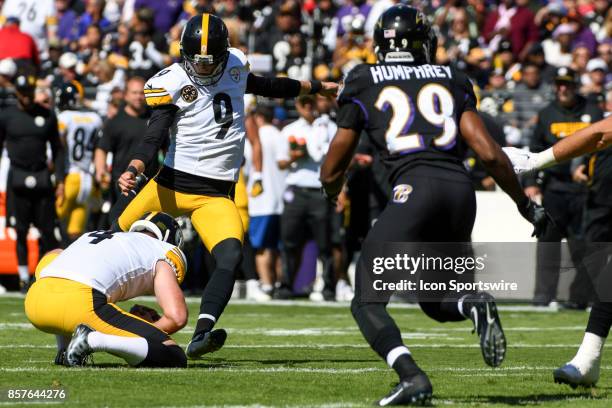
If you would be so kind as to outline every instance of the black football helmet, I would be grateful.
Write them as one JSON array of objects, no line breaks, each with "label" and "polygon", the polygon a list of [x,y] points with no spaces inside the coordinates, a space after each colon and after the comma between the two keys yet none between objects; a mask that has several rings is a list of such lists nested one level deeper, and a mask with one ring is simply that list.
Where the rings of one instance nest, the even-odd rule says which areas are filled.
[{"label": "black football helmet", "polygon": [[147,231],[152,233],[160,240],[171,244],[181,248],[183,243],[183,236],[182,231],[177,221],[173,217],[166,213],[162,212],[148,212],[130,226],[129,232],[136,232]]},{"label": "black football helmet", "polygon": [[70,82],[66,82],[61,85],[55,92],[55,105],[60,111],[77,109],[79,104],[80,97],[80,93],[78,89],[74,84]]},{"label": "black football helmet", "polygon": [[182,33],[180,43],[180,49],[184,68],[189,75],[198,83],[202,85],[209,85],[214,83],[219,80],[223,73],[229,54],[229,38],[227,28],[222,20],[218,17],[212,14],[205,13],[192,17],[185,26]]},{"label": "black football helmet", "polygon": [[425,15],[415,8],[401,4],[398,4],[390,8],[382,14],[375,25],[374,36],[375,52],[379,62],[406,62],[417,64],[435,63],[435,55],[437,47],[437,38]]}]

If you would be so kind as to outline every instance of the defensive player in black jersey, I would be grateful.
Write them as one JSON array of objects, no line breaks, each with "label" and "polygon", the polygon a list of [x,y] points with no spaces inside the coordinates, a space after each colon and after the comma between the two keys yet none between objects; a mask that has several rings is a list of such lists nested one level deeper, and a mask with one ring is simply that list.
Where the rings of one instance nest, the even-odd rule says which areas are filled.
[{"label": "defensive player in black jersey", "polygon": [[[437,41],[424,15],[416,9],[398,4],[382,14],[375,27],[374,40],[378,63],[374,65],[359,64],[347,76],[339,97],[338,130],[321,170],[321,177],[326,195],[333,199],[342,187],[345,173],[362,130],[366,132],[389,169],[390,181],[395,194],[364,240],[364,251],[370,243],[389,242],[469,242],[476,212],[475,192],[462,164],[466,144],[476,153],[489,173],[516,203],[521,214],[534,225],[536,235],[547,226],[547,213],[524,195],[507,157],[489,135],[476,110],[476,102],[471,83],[465,75],[453,68],[435,65],[434,58]],[[368,343],[399,374],[400,382],[389,394],[377,403],[381,406],[425,402],[432,396],[432,386],[427,376],[417,365],[403,343],[399,329],[386,310],[386,303],[364,301],[360,278],[368,271],[360,261],[357,271],[355,296],[350,309]],[[443,301],[419,301],[421,308],[429,317],[441,322],[471,319],[479,336],[483,356],[487,365],[498,366],[504,359],[506,342],[492,295],[481,293],[452,295],[449,291],[440,297]]]}]

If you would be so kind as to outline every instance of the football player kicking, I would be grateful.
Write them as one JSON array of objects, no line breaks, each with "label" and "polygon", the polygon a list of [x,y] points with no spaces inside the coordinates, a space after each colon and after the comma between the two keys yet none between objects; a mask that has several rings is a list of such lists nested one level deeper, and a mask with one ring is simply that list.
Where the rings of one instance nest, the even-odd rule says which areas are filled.
[{"label": "football player kicking", "polygon": [[[541,232],[548,222],[545,210],[525,197],[507,157],[489,135],[476,110],[476,99],[470,82],[464,74],[454,68],[435,65],[434,58],[437,40],[424,15],[415,8],[397,4],[382,14],[375,27],[374,40],[378,62],[374,65],[357,65],[347,76],[339,96],[338,129],[320,173],[325,192],[331,199],[341,191],[346,170],[363,129],[380,152],[389,169],[390,178],[395,194],[367,235],[363,246],[384,242],[470,242],[476,211],[476,203],[474,189],[462,163],[467,143],[477,154],[488,171],[515,202],[521,214],[535,226],[535,233]],[[400,331],[386,309],[386,303],[365,301],[361,278],[368,272],[364,263],[359,261],[355,279],[357,287],[350,309],[362,333],[370,345],[398,374],[400,381],[387,396],[378,401],[379,406],[422,403],[432,398],[432,386],[427,376],[417,365],[408,349],[403,343]],[[489,366],[499,366],[505,357],[506,342],[493,297],[487,293],[456,294],[444,292],[435,294],[440,301],[429,301],[419,297],[420,308],[430,317],[440,322],[471,320],[479,336],[483,358]]]},{"label": "football player kicking", "polygon": [[58,119],[59,133],[67,151],[68,171],[65,180],[65,188],[64,197],[56,202],[56,211],[60,220],[66,222],[66,233],[68,242],[72,242],[85,231],[88,215],[88,209],[90,202],[96,191],[94,184],[93,165],[93,152],[103,121],[97,113],[81,109],[79,91],[73,83],[65,83],[55,92],[55,106],[59,110]]},{"label": "football player kicking", "polygon": [[[598,152],[607,148],[612,144],[612,115],[561,140],[550,148],[540,153],[533,153],[515,148],[504,148],[504,152],[508,155],[517,174],[523,174],[555,165],[561,162],[587,154]],[[573,359],[561,367],[553,371],[554,382],[569,384],[573,389],[579,386],[592,386],[597,383],[600,373],[600,366],[604,344],[612,325],[612,302],[597,301],[592,307],[582,343]],[[601,275],[603,282],[594,286],[610,293],[609,279],[612,272],[610,261],[603,260],[604,266]],[[597,159],[600,163],[604,160],[609,161],[612,152],[608,149],[599,153]],[[612,221],[608,215],[600,221],[609,225]]]},{"label": "football player kicking", "polygon": [[[168,336],[184,327],[187,321],[187,309],[180,286],[187,268],[185,257],[181,250],[182,234],[177,222],[166,213],[149,213],[131,225],[130,232],[113,233],[108,231],[97,231],[84,234],[64,250],[55,250],[42,257],[36,271],[36,281],[28,291],[25,301],[26,316],[35,327],[42,331],[56,335],[58,350],[55,363],[71,366],[84,365],[90,354],[103,351],[121,357],[131,366],[164,367],[186,367],[187,359],[182,349]],[[153,310],[141,306],[133,309],[136,314],[123,311],[114,303],[153,293],[164,314],[160,318]]]},{"label": "football player kicking", "polygon": [[188,214],[202,241],[216,261],[216,266],[205,288],[193,337],[186,350],[188,358],[198,358],[204,354],[218,350],[225,343],[226,333],[223,329],[212,330],[230,298],[242,252],[243,228],[233,197],[243,158],[245,131],[244,94],[248,93],[277,98],[286,98],[318,93],[328,96],[336,95],[337,84],[314,81],[298,81],[286,78],[264,78],[249,73],[249,64],[244,54],[237,49],[229,47],[227,28],[221,19],[211,14],[193,16],[185,25],[181,38],[182,63],[175,63],[149,79],[144,90],[147,104],[154,109],[143,142],[127,169],[117,181],[125,195],[136,186],[136,177],[143,172],[147,163],[156,156],[159,147],[170,131],[171,143],[162,168],[155,178],[146,184],[120,215],[116,227],[124,232],[131,223],[147,211],[163,211],[175,216]]}]

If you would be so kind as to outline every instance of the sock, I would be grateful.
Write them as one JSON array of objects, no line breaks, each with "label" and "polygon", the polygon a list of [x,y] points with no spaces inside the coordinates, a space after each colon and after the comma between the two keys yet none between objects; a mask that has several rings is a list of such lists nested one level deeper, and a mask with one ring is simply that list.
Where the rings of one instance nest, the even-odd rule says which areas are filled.
[{"label": "sock", "polygon": [[56,342],[58,350],[66,350],[67,347],[71,339],[70,335],[67,337],[63,335],[56,335]]},{"label": "sock", "polygon": [[612,303],[608,302],[597,302],[593,305],[585,332],[592,333],[604,338],[608,336],[612,322]]},{"label": "sock", "polygon": [[392,367],[396,372],[401,380],[408,379],[421,372],[420,368],[417,365],[410,354],[401,354],[395,361]]},{"label": "sock", "polygon": [[148,344],[145,338],[139,337],[126,337],[106,334],[93,331],[88,336],[88,343],[91,349],[95,351],[104,351],[124,359],[130,365],[134,366],[144,361],[148,353]]},{"label": "sock", "polygon": [[576,355],[569,363],[578,369],[582,375],[591,374],[596,374],[598,378],[599,370],[599,365],[604,344],[606,339],[590,332],[585,332],[583,340]]},{"label": "sock", "polygon": [[403,346],[398,346],[389,351],[389,352],[386,356],[386,361],[390,368],[391,366],[392,368],[395,362],[400,356],[405,354],[410,355],[410,352],[407,347]]},{"label": "sock", "polygon": [[30,278],[29,271],[29,269],[27,265],[19,265],[18,268],[18,272],[20,280],[24,282],[29,282]]},{"label": "sock", "polygon": [[202,332],[211,331],[214,326],[216,322],[216,318],[209,314],[199,314],[198,319],[194,333],[194,336]]},{"label": "sock", "polygon": [[466,318],[470,318],[470,314],[469,310],[467,310],[467,314],[464,308],[464,300],[470,295],[464,295],[457,301],[457,305],[459,313]]}]

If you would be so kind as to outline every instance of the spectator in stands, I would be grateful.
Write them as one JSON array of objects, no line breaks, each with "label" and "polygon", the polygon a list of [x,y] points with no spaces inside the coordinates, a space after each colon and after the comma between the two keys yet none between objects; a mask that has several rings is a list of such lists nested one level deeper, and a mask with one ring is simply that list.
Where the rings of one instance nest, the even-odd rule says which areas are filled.
[{"label": "spectator in stands", "polygon": [[596,58],[591,60],[587,63],[586,70],[587,74],[580,92],[585,96],[589,97],[592,95],[604,94],[606,82],[606,77],[608,73],[608,66],[603,59]]},{"label": "spectator in stands", "polygon": [[472,49],[478,46],[478,44],[474,37],[470,34],[468,22],[468,12],[463,8],[459,8],[454,11],[452,19],[450,23],[450,29],[444,43],[444,47],[440,47],[444,52],[438,56],[438,63],[451,63],[456,65],[460,68],[464,68],[465,64],[464,60],[467,59],[469,54]]},{"label": "spectator in stands", "polygon": [[3,44],[0,48],[0,60],[7,58],[13,59],[20,68],[37,70],[40,65],[40,56],[36,44],[33,39],[29,34],[25,33],[20,30],[20,20],[15,17],[9,17],[6,21],[5,25],[0,29],[0,44]]},{"label": "spectator in stands", "polygon": [[56,0],[55,3],[57,10],[57,17],[58,21],[57,36],[63,45],[67,45],[71,42],[77,40],[79,36],[78,29],[78,14],[74,9],[70,7],[71,3],[71,0]]},{"label": "spectator in stands", "polygon": [[101,60],[93,69],[93,73],[97,79],[97,83],[95,99],[90,106],[102,116],[107,116],[108,106],[111,100],[113,91],[116,89],[123,89],[125,81],[125,73],[122,69],[117,69],[109,62],[105,60]]},{"label": "spectator in stands", "polygon": [[315,100],[313,96],[302,96],[296,102],[296,108],[300,115],[299,119],[283,128],[282,137],[278,142],[276,159],[280,170],[289,170],[286,181],[287,189],[283,196],[284,200],[284,208],[281,216],[282,268],[283,275],[281,285],[275,293],[275,298],[285,299],[292,297],[292,288],[300,263],[302,249],[308,238],[313,237],[317,244],[319,256],[323,264],[323,278],[325,285],[322,296],[326,300],[335,300],[334,272],[331,251],[329,216],[331,209],[329,203],[320,193],[321,184],[319,180],[320,167],[327,151],[328,145],[336,130],[336,125],[327,118],[316,119]]},{"label": "spectator in stands", "polygon": [[332,60],[333,62],[332,74],[334,78],[340,78],[347,74],[354,66],[363,63],[369,63],[371,64],[376,62],[376,57],[366,41],[364,27],[365,21],[361,16],[357,16],[352,21],[350,25],[349,30],[345,33],[344,37],[338,40],[339,44],[334,51]]},{"label": "spectator in stands", "polygon": [[570,66],[577,74],[579,79],[581,79],[583,75],[586,75],[586,67],[591,57],[591,54],[588,47],[582,44],[580,44],[574,48],[572,52],[572,62]]},{"label": "spectator in stands", "polygon": [[88,26],[95,24],[103,30],[109,28],[111,23],[103,16],[104,4],[104,0],[86,0],[86,8],[84,13],[80,17],[78,23],[78,31],[77,36],[82,37],[86,33]]},{"label": "spectator in stands", "polygon": [[609,37],[609,34],[606,33],[605,26],[606,16],[610,8],[610,2],[607,0],[593,0],[593,9],[585,15],[585,25],[589,27],[592,31],[598,41],[602,41]]},{"label": "spectator in stands", "polygon": [[175,24],[183,10],[183,2],[179,0],[136,0],[134,4],[134,9],[137,11],[144,8],[150,9],[155,18],[154,19],[154,30],[161,33],[167,33],[174,24]]},{"label": "spectator in stands", "polygon": [[533,64],[537,66],[539,70],[540,75],[543,82],[548,84],[552,84],[555,74],[555,67],[547,63],[545,56],[544,50],[541,44],[535,43],[537,44],[532,45],[530,52],[528,54],[525,62]]},{"label": "spectator in stands", "polygon": [[82,87],[83,80],[82,76],[77,73],[77,66],[79,62],[77,55],[71,52],[66,52],[60,57],[59,62],[59,75],[55,75],[52,80],[51,85],[52,88],[58,88],[64,83],[68,83],[74,81],[78,81]]},{"label": "spectator in stands", "polygon": [[537,119],[537,111],[550,100],[552,92],[551,86],[542,80],[540,68],[535,64],[528,62],[522,65],[521,80],[515,87],[514,98],[516,117],[519,126],[524,129],[535,126]]},{"label": "spectator in stands", "polygon": [[276,24],[272,26],[267,30],[258,34],[255,39],[255,51],[266,54],[272,54],[275,66],[277,70],[283,66],[290,52],[290,47],[287,42],[288,36],[299,33],[301,21],[301,10],[298,2],[294,0],[285,0],[281,5],[275,15]]},{"label": "spectator in stands", "polygon": [[552,33],[552,38],[543,41],[542,46],[544,50],[546,62],[556,67],[568,67],[572,61],[572,45],[575,32],[575,28],[570,24],[565,23],[558,26]]},{"label": "spectator in stands", "polygon": [[483,29],[482,34],[492,50],[496,51],[501,41],[505,39],[509,40],[512,45],[512,51],[516,60],[523,61],[525,58],[532,44],[538,41],[538,31],[534,21],[534,15],[532,11],[526,7],[528,0],[499,0],[498,7],[487,16]]},{"label": "spectator in stands", "polygon": [[447,38],[450,37],[455,33],[456,34],[458,27],[455,23],[457,19],[461,19],[461,31],[465,31],[467,38],[474,39],[478,38],[479,32],[476,17],[476,12],[474,8],[467,4],[468,2],[464,0],[449,0],[445,2],[444,7],[439,8],[435,13],[435,17],[434,24],[439,27],[441,35]]}]

